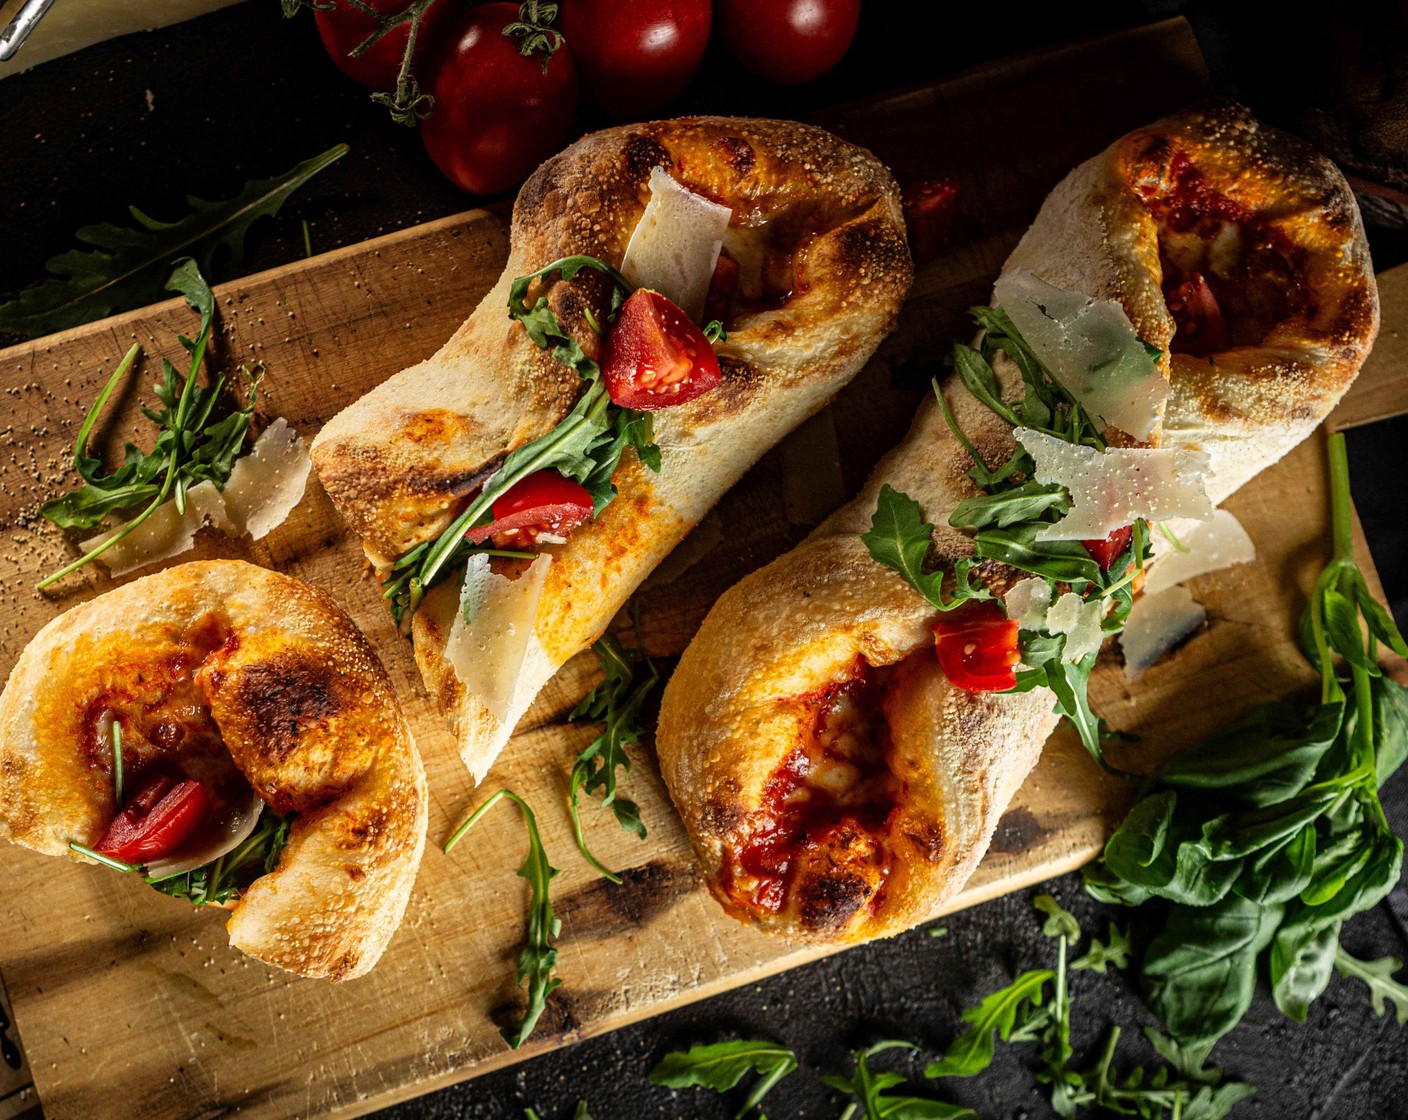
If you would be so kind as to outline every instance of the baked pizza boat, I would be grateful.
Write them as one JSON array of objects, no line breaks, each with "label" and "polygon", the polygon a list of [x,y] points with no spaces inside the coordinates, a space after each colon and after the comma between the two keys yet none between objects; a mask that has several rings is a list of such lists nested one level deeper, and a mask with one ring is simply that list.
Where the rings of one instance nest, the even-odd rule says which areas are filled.
[{"label": "baked pizza boat", "polygon": [[22,652],[0,697],[0,836],[41,853],[89,859],[144,877],[154,888],[202,905],[228,906],[230,943],[252,957],[303,976],[343,980],[363,975],[377,962],[401,919],[419,866],[427,824],[427,794],[421,762],[384,668],[354,624],[326,593],[298,580],[235,560],[184,564],[140,579],[73,608],[44,627]]},{"label": "baked pizza boat", "polygon": [[590,135],[543,165],[524,185],[514,206],[509,259],[501,279],[440,353],[394,377],[334,417],[312,444],[313,466],[339,510],[359,537],[397,615],[410,631],[426,686],[453,723],[464,761],[480,781],[533,698],[558,667],[597,638],[641,581],[762,453],[826,403],[865,363],[894,323],[912,277],[898,191],[890,174],[870,154],[815,128],[788,122],[703,117],[625,126]]},{"label": "baked pizza boat", "polygon": [[1077,169],[1054,190],[1004,267],[992,308],[974,309],[981,341],[954,349],[955,371],[857,497],[795,549],[742,581],[719,599],[683,656],[665,692],[656,743],[662,771],[714,893],[733,916],[789,936],[841,942],[895,933],[935,915],[969,877],[1060,714],[1068,714],[1097,758],[1100,728],[1084,699],[1085,682],[1105,637],[1125,623],[1149,556],[1152,525],[1211,517],[1214,505],[1313,431],[1353,380],[1378,330],[1377,291],[1353,194],[1333,165],[1298,140],[1261,126],[1239,107],[1225,106],[1177,115],[1128,135]]}]

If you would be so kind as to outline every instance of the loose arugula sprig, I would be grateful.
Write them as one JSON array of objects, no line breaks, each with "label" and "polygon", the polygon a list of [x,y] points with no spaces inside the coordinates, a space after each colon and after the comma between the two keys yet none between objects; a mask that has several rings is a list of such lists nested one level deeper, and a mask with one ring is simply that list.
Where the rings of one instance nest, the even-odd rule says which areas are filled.
[{"label": "loose arugula sprig", "polygon": [[[1079,541],[1038,541],[1039,530],[1068,514],[1071,500],[1061,485],[1036,482],[1034,461],[1019,443],[1004,464],[990,466],[957,423],[936,378],[930,383],[947,425],[974,462],[968,474],[984,494],[962,501],[949,517],[949,526],[972,533],[972,555],[943,558],[931,566],[934,526],[925,521],[917,501],[887,485],[881,487],[870,530],[861,537],[873,559],[898,573],[937,610],[946,611],[994,596],[974,575],[991,561],[1045,578],[1054,591],[1065,586],[1084,597],[1110,600],[1103,628],[1108,635],[1121,631],[1133,602],[1132,584],[1149,557],[1149,526],[1136,521],[1127,552],[1104,571]],[[1040,431],[1071,443],[1106,450],[1105,438],[1091,416],[1027,344],[1007,314],[999,308],[975,307],[970,312],[984,332],[978,348],[956,343],[951,352],[951,366],[966,389],[1007,423]],[[1046,686],[1056,695],[1057,711],[1071,720],[1088,752],[1105,768],[1102,723],[1089,708],[1086,693],[1095,653],[1076,661],[1066,659],[1066,636],[1023,629],[1018,640],[1025,668],[1017,674],[1016,692]],[[1006,402],[992,363],[1000,353],[1010,358],[1020,372],[1025,393],[1019,401]]]},{"label": "loose arugula sprig", "polygon": [[530,885],[529,915],[525,943],[520,953],[515,972],[515,984],[526,985],[528,1000],[524,1014],[516,1026],[499,1030],[510,1049],[517,1049],[531,1035],[551,993],[563,982],[553,974],[558,962],[558,951],[554,943],[560,932],[561,922],[554,913],[550,897],[550,881],[559,873],[550,864],[540,836],[535,815],[525,799],[504,788],[489,797],[455,830],[446,842],[443,850],[448,854],[470,828],[502,799],[507,798],[519,807],[528,836],[529,850],[517,873]]},{"label": "loose arugula sprig", "polygon": [[1381,1017],[1386,1013],[1386,1001],[1392,1002],[1398,1026],[1408,1025],[1408,987],[1393,978],[1393,973],[1402,968],[1402,962],[1396,958],[1386,957],[1373,961],[1362,961],[1350,954],[1341,947],[1336,947],[1334,967],[1341,975],[1360,980],[1369,987],[1374,1013]]},{"label": "loose arugula sprig", "polygon": [[1050,1087],[1052,1108],[1063,1118],[1074,1118],[1082,1108],[1098,1108],[1122,1115],[1134,1115],[1152,1120],[1171,1115],[1175,1120],[1222,1120],[1235,1103],[1253,1094],[1252,1086],[1237,1082],[1222,1083],[1221,1070],[1203,1066],[1207,1051],[1190,1052],[1152,1031],[1149,1039],[1172,1066],[1159,1069],[1146,1082],[1143,1068],[1137,1068],[1121,1080],[1111,1073],[1121,1029],[1112,1026],[1098,1060],[1086,1072],[1073,1068],[1070,1035],[1071,1002],[1067,973],[1096,959],[1122,968],[1123,953],[1111,948],[1128,940],[1112,925],[1110,947],[1093,940],[1090,952],[1067,966],[1068,951],[1079,943],[1082,933],[1076,919],[1049,895],[1038,895],[1033,904],[1047,916],[1042,932],[1058,941],[1057,968],[1027,971],[962,1014],[971,1029],[953,1043],[944,1057],[926,1067],[925,1077],[972,1076],[986,1070],[993,1060],[995,1035],[1005,1042],[1037,1042],[1043,1066],[1037,1077]]},{"label": "loose arugula sprig", "polygon": [[620,883],[620,877],[606,867],[588,850],[579,813],[579,794],[584,791],[590,796],[600,790],[600,808],[610,807],[621,827],[645,840],[647,832],[635,802],[617,796],[617,769],[630,773],[631,761],[625,747],[638,744],[646,731],[641,723],[642,708],[659,682],[659,674],[639,638],[639,625],[637,620],[638,649],[628,653],[614,636],[606,634],[593,645],[606,677],[569,713],[568,720],[588,719],[604,721],[603,732],[580,753],[572,769],[569,790],[569,807],[577,845],[586,862],[612,883]]},{"label": "loose arugula sprig", "polygon": [[0,331],[14,332],[30,338],[73,327],[163,299],[172,267],[183,257],[194,257],[201,272],[211,275],[217,251],[227,250],[234,265],[239,264],[249,226],[258,218],[275,215],[294,191],[348,152],[348,145],[340,144],[274,178],[249,182],[236,197],[211,203],[188,195],[191,213],[174,222],[162,222],[133,207],[128,207],[137,224],[133,229],[106,223],[79,228],[77,238],[94,249],[74,249],[51,258],[45,265],[51,277],[21,292],[15,299],[0,306]]},{"label": "loose arugula sprig", "polygon": [[738,1040],[695,1046],[686,1052],[673,1052],[666,1055],[649,1074],[649,1079],[656,1084],[671,1088],[705,1087],[721,1093],[731,1090],[751,1071],[761,1076],[735,1115],[735,1120],[741,1120],[756,1109],[757,1120],[765,1120],[761,1111],[762,1101],[781,1080],[797,1069],[798,1063],[794,1052],[780,1045],[758,1040]]},{"label": "loose arugula sprig", "polygon": [[141,874],[146,883],[158,891],[171,897],[184,898],[197,908],[208,905],[223,906],[238,899],[255,879],[274,870],[288,840],[290,828],[296,814],[278,815],[265,808],[250,836],[232,851],[201,867],[164,876],[151,876],[141,865],[128,863],[96,851],[77,842],[69,842],[70,849],[110,868],[126,874]]},{"label": "loose arugula sprig", "polygon": [[184,514],[187,489],[206,480],[223,489],[247,435],[257,393],[259,375],[250,375],[245,407],[215,422],[211,419],[229,375],[220,373],[205,387],[198,383],[212,328],[215,309],[214,296],[194,260],[185,257],[172,272],[166,287],[183,295],[189,307],[200,315],[201,325],[195,340],[177,336],[191,357],[187,374],[179,374],[169,360],[163,359],[163,382],[154,388],[163,409],[141,411],[162,429],[150,452],[143,453],[132,443],[126,444],[124,464],[110,474],[102,475],[102,460],[89,452],[88,439],[112,392],[130,368],[141,348],[134,344],[109,379],[85,417],[75,442],[74,466],[84,481],[83,487],[41,505],[39,513],[62,529],[93,528],[107,515],[142,506],[141,512],[93,549],[37,584],[38,589],[46,588],[94,560],[144,522],[170,497]]},{"label": "loose arugula sprig", "polygon": [[513,282],[509,299],[509,316],[521,322],[533,343],[576,371],[587,386],[571,411],[549,432],[513,451],[470,503],[434,541],[425,542],[398,559],[382,589],[398,622],[416,610],[426,590],[477,549],[464,538],[467,531],[491,520],[491,505],[514,485],[536,471],[552,468],[583,485],[593,496],[595,517],[617,494],[611,479],[627,447],[634,447],[641,462],[654,471],[660,468],[660,451],[653,441],[650,414],[617,406],[610,400],[599,368],[561,324],[544,293],[530,306],[526,300],[532,283],[556,272],[563,281],[570,281],[584,268],[595,270],[612,282],[610,312],[613,317],[633,288],[614,267],[594,257],[579,255],[563,258]]},{"label": "loose arugula sprig", "polygon": [[1172,1035],[1184,1044],[1210,1045],[1238,1023],[1251,1003],[1259,968],[1264,960],[1278,1009],[1300,1021],[1332,977],[1343,922],[1380,901],[1399,880],[1404,848],[1384,816],[1377,789],[1408,758],[1408,691],[1381,673],[1377,664],[1379,643],[1407,656],[1408,648],[1387,611],[1374,601],[1352,555],[1352,511],[1344,436],[1336,433],[1329,444],[1333,555],[1316,584],[1301,627],[1307,658],[1321,674],[1321,703],[1305,710],[1277,702],[1261,706],[1238,724],[1177,757],[1158,770],[1098,861],[1086,871],[1086,890],[1101,900],[1156,910],[1158,934],[1141,947],[1139,970],[1145,1000]]},{"label": "loose arugula sprig", "polygon": [[930,1098],[892,1095],[885,1091],[905,1083],[904,1075],[891,1071],[873,1072],[868,1067],[869,1058],[892,1049],[918,1049],[911,1043],[900,1040],[882,1040],[856,1053],[854,1069],[850,1076],[828,1075],[821,1078],[826,1085],[856,1097],[841,1115],[841,1120],[851,1120],[859,1113],[867,1120],[979,1120],[977,1113],[968,1108]]}]

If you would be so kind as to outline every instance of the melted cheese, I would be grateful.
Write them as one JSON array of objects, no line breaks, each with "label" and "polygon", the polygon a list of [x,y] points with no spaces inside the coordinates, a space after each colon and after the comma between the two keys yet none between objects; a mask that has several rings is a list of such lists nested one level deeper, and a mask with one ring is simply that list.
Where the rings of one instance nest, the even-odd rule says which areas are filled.
[{"label": "melted cheese", "polygon": [[1139,440],[1147,439],[1158,422],[1169,389],[1163,374],[1136,334],[1123,308],[1113,300],[1095,300],[1084,294],[1053,287],[1026,269],[1017,269],[1000,277],[993,292],[996,303],[1006,312],[1037,356],[1102,426],[1114,425]]},{"label": "melted cheese", "polygon": [[1206,612],[1185,587],[1174,587],[1154,595],[1142,595],[1136,599],[1120,639],[1125,661],[1124,675],[1128,681],[1137,681],[1151,665],[1194,632],[1206,619]]},{"label": "melted cheese", "polygon": [[[536,616],[551,558],[550,554],[541,554],[515,579],[489,572],[480,604],[469,623],[465,621],[463,606],[458,610],[447,640],[445,656],[463,686],[500,722],[506,722],[514,708],[515,694],[524,658],[533,635]],[[466,591],[462,588],[461,603],[465,602]]]},{"label": "melted cheese", "polygon": [[633,285],[658,291],[677,305],[697,324],[701,319],[709,286],[733,210],[683,188],[660,167],[653,168],[649,181],[651,197],[629,241],[620,271]]},{"label": "melted cheese", "polygon": [[1182,517],[1204,522],[1213,516],[1213,507],[1204,487],[1211,467],[1207,454],[1191,450],[1110,448],[1103,453],[1085,445],[1075,445],[1033,429],[1017,428],[1016,438],[1034,459],[1036,479],[1043,484],[1054,483],[1066,487],[1072,500],[1072,509],[1063,519],[1037,532],[1037,540],[1098,540],[1138,519],[1161,521]]},{"label": "melted cheese", "polygon": [[311,464],[306,442],[281,416],[272,422],[255,442],[250,452],[235,463],[223,492],[226,511],[237,533],[247,533],[255,540],[259,540],[285,521],[303,497]]},{"label": "melted cheese", "polygon": [[1216,509],[1210,521],[1191,524],[1181,532],[1173,530],[1185,551],[1179,551],[1161,533],[1155,532],[1153,542],[1156,562],[1151,564],[1144,588],[1146,594],[1155,594],[1199,576],[1237,564],[1248,562],[1255,558],[1255,546],[1245,529],[1233,514],[1223,509]]}]

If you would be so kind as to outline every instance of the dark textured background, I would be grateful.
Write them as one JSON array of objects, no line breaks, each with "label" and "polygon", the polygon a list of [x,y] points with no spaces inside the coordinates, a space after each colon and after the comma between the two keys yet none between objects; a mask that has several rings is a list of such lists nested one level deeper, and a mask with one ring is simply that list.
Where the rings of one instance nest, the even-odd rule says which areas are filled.
[{"label": "dark textured background", "polygon": [[[187,24],[105,44],[0,83],[0,296],[38,279],[46,258],[71,246],[73,230],[89,222],[123,219],[129,202],[159,217],[178,214],[186,192],[219,198],[342,140],[353,152],[297,195],[279,218],[256,226],[242,270],[256,271],[302,255],[300,219],[310,222],[314,250],[322,251],[464,209],[469,200],[437,175],[412,131],[396,127],[326,60],[308,14],[285,26],[274,0],[257,0]],[[730,1117],[739,1102],[698,1090],[679,1094],[651,1086],[644,1075],[667,1049],[730,1035],[769,1037],[794,1046],[804,1063],[768,1100],[771,1117],[830,1117],[842,1110],[841,1096],[821,1085],[816,1074],[848,1068],[850,1048],[884,1037],[911,1038],[922,1051],[891,1063],[913,1076],[960,1031],[959,1012],[1024,969],[1052,965],[1055,955],[1024,892],[951,917],[941,939],[920,931],[856,950],[386,1111],[387,1119],[519,1117],[530,1104],[546,1120],[564,1117],[585,1096],[598,1120],[651,1116]],[[1183,13],[1194,25],[1220,91],[1240,97],[1270,121],[1295,129],[1314,108],[1349,104],[1366,94],[1360,71],[1326,63],[1327,52],[1352,58],[1372,75],[1401,73],[1403,4],[1341,4],[1333,17],[1290,19],[1284,5],[1179,3],[1049,5],[1042,11],[867,1],[856,45],[834,73],[806,86],[783,90],[745,74],[715,48],[679,109],[787,116],[940,76],[991,58],[1113,27]],[[1260,995],[1244,1023],[1216,1048],[1214,1060],[1259,1090],[1235,1115],[1250,1118],[1408,1117],[1408,1029],[1372,1015],[1364,987],[1337,977],[1303,1026],[1288,1022]],[[1408,622],[1408,543],[1401,483],[1408,461],[1408,422],[1360,429],[1350,439],[1356,498],[1399,619]],[[1152,1021],[1123,976],[1073,973],[1076,1060],[1092,1065],[1110,1023],[1124,1025],[1119,1068],[1156,1060],[1136,1028]],[[984,1118],[1051,1116],[1028,1047],[1000,1047],[991,1071],[978,1079],[942,1083],[943,1096],[976,1108]],[[1401,886],[1385,904],[1349,923],[1343,943],[1360,957],[1403,956],[1408,935],[1408,900]],[[1048,885],[1089,931],[1103,936],[1111,912],[1085,899],[1075,875]],[[1408,259],[1408,236],[1374,229],[1370,236],[1380,269]],[[1400,834],[1408,830],[1408,780],[1400,775],[1385,791],[1387,813]],[[606,123],[583,113],[582,131]]]}]

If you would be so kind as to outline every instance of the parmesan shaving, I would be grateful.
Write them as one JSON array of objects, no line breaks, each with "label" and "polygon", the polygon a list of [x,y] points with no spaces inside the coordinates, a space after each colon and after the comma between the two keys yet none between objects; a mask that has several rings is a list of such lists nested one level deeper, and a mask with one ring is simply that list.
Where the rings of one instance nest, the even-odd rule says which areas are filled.
[{"label": "parmesan shaving", "polygon": [[1065,634],[1066,638],[1062,659],[1076,664],[1088,655],[1099,651],[1103,638],[1101,623],[1104,603],[1099,598],[1085,600],[1073,592],[1065,592],[1047,612],[1046,627],[1053,634]]},{"label": "parmesan shaving", "polygon": [[1150,567],[1144,588],[1146,594],[1156,594],[1199,576],[1253,560],[1255,556],[1255,546],[1246,530],[1231,512],[1218,508],[1210,521],[1194,524],[1176,536],[1185,551],[1179,551],[1161,534],[1155,534],[1153,542],[1156,560]]},{"label": "parmesan shaving", "polygon": [[[206,523],[227,531],[231,528],[220,491],[210,481],[202,481],[187,492],[184,513],[179,512],[173,498],[165,501],[141,524],[97,557],[113,577],[124,575],[143,567],[170,559],[190,549],[196,534]],[[122,532],[129,522],[124,522],[108,532],[80,542],[85,553]]]},{"label": "parmesan shaving", "polygon": [[696,323],[702,319],[706,297],[733,210],[713,202],[680,185],[660,167],[653,168],[649,181],[651,197],[628,243],[620,271],[634,286],[659,291],[683,310]]},{"label": "parmesan shaving", "polygon": [[998,279],[994,292],[995,301],[1010,317],[1031,349],[1102,427],[1112,425],[1143,441],[1155,429],[1168,393],[1168,384],[1155,360],[1138,337],[1122,306],[1113,300],[1096,300],[1084,294],[1053,287],[1026,269],[1016,269]]},{"label": "parmesan shaving", "polygon": [[1210,471],[1210,458],[1203,452],[1179,449],[1110,448],[1102,453],[1093,447],[1073,444],[1030,428],[1017,428],[1014,435],[1032,457],[1038,482],[1064,486],[1070,494],[1073,508],[1064,518],[1036,533],[1039,541],[1100,539],[1140,518],[1162,522],[1179,516],[1207,522],[1213,515],[1213,507],[1205,489],[1205,480]]},{"label": "parmesan shaving", "polygon": [[1020,629],[1035,631],[1043,628],[1052,602],[1052,589],[1047,581],[1039,577],[1028,577],[1014,584],[1005,597],[1004,604],[1008,618],[1017,621]]},{"label": "parmesan shaving", "polygon": [[1206,611],[1185,587],[1174,587],[1153,595],[1146,594],[1137,598],[1131,610],[1120,640],[1125,660],[1124,675],[1129,682],[1137,681],[1153,664],[1196,631],[1206,621]]},{"label": "parmesan shaving", "polygon": [[236,533],[248,533],[252,539],[259,540],[285,521],[303,497],[311,463],[306,443],[283,417],[272,422],[255,442],[249,454],[236,461],[223,491],[225,507]]},{"label": "parmesan shaving", "polygon": [[[545,579],[553,558],[543,552],[515,579],[489,572],[481,603],[470,622],[465,621],[463,608],[457,612],[446,642],[445,657],[466,689],[499,723],[507,723],[515,707],[515,696],[524,659],[532,637]],[[467,593],[462,589],[461,604]]]}]

